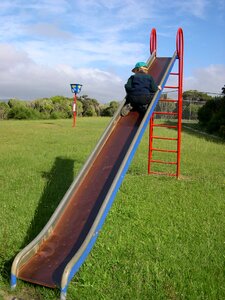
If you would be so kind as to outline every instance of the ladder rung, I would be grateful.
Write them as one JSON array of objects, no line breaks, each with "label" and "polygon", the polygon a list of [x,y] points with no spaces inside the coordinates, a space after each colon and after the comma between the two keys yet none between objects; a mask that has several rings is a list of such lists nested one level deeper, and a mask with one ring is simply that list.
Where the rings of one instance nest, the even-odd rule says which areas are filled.
[{"label": "ladder rung", "polygon": [[154,127],[162,127],[173,128],[177,128],[177,126],[170,125],[166,124],[153,124]]},{"label": "ladder rung", "polygon": [[156,136],[152,136],[152,138],[166,140],[172,140],[176,141],[179,139],[177,138],[171,138]]},{"label": "ladder rung", "polygon": [[171,72],[170,75],[179,75],[179,73],[175,72]]},{"label": "ladder rung", "polygon": [[154,114],[161,115],[163,114],[168,115],[175,115],[179,114],[176,112],[154,112]]},{"label": "ladder rung", "polygon": [[164,88],[169,88],[178,89],[180,87],[178,86],[164,86]]},{"label": "ladder rung", "polygon": [[156,148],[152,148],[151,150],[161,152],[165,152],[176,153],[179,151],[175,150],[171,150],[163,149]]},{"label": "ladder rung", "polygon": [[177,176],[177,174],[162,172],[160,172],[150,171],[149,174],[163,175],[172,176]]},{"label": "ladder rung", "polygon": [[168,162],[160,160],[150,160],[150,162],[157,163],[166,164],[170,164],[175,165],[178,163],[176,162]]},{"label": "ladder rung", "polygon": [[158,101],[167,102],[178,102],[178,100],[172,99],[161,99]]}]

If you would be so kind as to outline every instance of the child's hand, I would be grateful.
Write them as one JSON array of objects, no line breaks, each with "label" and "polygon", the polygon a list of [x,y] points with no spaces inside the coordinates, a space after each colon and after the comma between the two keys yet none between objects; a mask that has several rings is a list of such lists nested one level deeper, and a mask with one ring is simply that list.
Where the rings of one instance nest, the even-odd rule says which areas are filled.
[{"label": "child's hand", "polygon": [[158,90],[162,90],[162,88],[159,84],[158,86]]}]

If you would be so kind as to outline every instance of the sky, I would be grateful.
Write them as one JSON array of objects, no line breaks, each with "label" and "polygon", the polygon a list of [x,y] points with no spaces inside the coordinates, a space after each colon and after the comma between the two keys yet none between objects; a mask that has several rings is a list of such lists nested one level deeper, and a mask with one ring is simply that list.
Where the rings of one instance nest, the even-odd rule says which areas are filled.
[{"label": "sky", "polygon": [[131,74],[131,70],[137,61],[147,61],[150,55],[149,50],[149,38],[152,28],[156,28],[157,36],[157,56],[163,56],[172,57],[176,48],[176,35],[178,28],[182,27],[184,35],[184,90],[196,89],[203,92],[220,93],[225,83],[225,0],[170,0],[78,0],[0,0],[0,99],[16,98],[28,100],[59,95],[71,97],[70,83],[79,83],[83,85],[81,93],[104,103],[114,100],[121,101],[125,95],[124,85]]}]

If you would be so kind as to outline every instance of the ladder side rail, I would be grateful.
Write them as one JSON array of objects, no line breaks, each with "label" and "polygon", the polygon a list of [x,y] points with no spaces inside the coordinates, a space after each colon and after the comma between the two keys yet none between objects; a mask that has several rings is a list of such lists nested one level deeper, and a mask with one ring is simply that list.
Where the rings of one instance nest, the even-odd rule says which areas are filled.
[{"label": "ladder side rail", "polygon": [[[157,160],[153,160],[153,151],[169,152],[173,152],[177,153],[176,163],[172,162],[164,162],[170,164],[176,164],[176,172],[175,176],[179,178],[180,172],[180,162],[181,140],[181,134],[182,112],[182,103],[183,81],[183,32],[180,27],[177,32],[176,41],[176,48],[178,63],[178,72],[170,72],[170,76],[178,76],[178,81],[177,85],[167,85],[163,88],[170,89],[176,89],[178,92],[178,100],[172,99],[160,99],[160,101],[177,103],[177,112],[166,112],[168,111],[159,112],[155,111],[150,119],[149,128],[149,145],[148,166],[148,173],[155,174],[151,169],[151,162],[157,162]],[[153,133],[154,127],[161,127],[172,128],[177,129],[177,138],[171,138],[154,136]],[[177,142],[177,150],[168,150],[156,148],[153,147],[153,139],[169,140],[173,140]],[[177,125],[162,124],[158,124],[154,122],[154,115],[177,115]],[[152,54],[154,51],[156,56],[156,31],[154,28],[151,33],[150,40],[150,51]],[[164,163],[162,160],[160,163]],[[159,171],[155,173],[160,173]]]},{"label": "ladder side rail", "polygon": [[182,103],[183,83],[183,62],[184,48],[184,44],[183,31],[180,27],[177,32],[176,41],[177,54],[179,62],[178,63],[178,74],[179,72],[178,79],[178,87],[179,85],[178,92],[178,139],[177,146],[178,150],[177,159],[177,169],[176,173],[178,178],[180,175],[180,168],[181,148],[181,140],[182,120]]}]

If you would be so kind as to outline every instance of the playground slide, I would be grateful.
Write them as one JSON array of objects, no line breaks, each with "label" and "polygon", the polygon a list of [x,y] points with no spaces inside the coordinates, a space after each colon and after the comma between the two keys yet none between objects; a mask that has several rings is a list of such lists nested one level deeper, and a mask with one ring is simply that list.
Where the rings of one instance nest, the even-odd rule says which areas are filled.
[{"label": "playground slide", "polygon": [[[120,111],[124,103],[124,101],[121,105],[100,139],[94,150],[67,192],[49,221],[44,228],[36,238],[18,254],[14,260],[11,271],[11,285],[13,289],[16,286],[17,278],[33,283],[53,288],[57,287],[61,289],[61,299],[66,299],[66,294],[69,283],[87,256],[95,242],[97,237],[133,157],[139,144],[160,96],[160,90],[155,95],[152,102],[144,116],[134,111],[130,112],[126,117],[120,117]],[[155,57],[153,54],[149,61],[149,72],[154,78],[157,83],[164,87],[171,70],[177,57],[176,51],[172,57]]]}]

